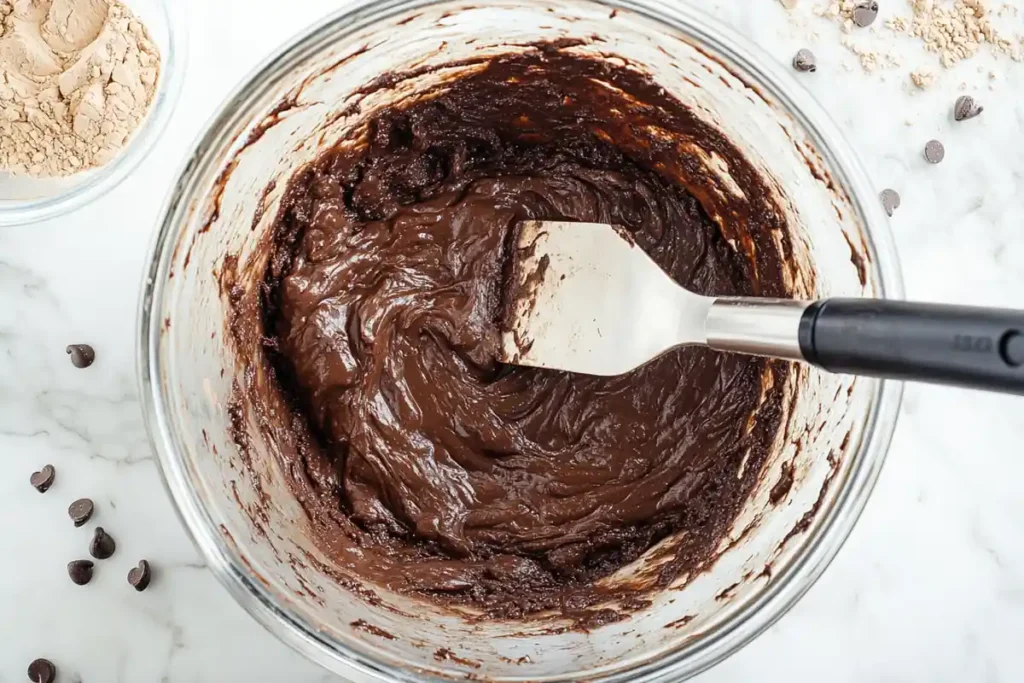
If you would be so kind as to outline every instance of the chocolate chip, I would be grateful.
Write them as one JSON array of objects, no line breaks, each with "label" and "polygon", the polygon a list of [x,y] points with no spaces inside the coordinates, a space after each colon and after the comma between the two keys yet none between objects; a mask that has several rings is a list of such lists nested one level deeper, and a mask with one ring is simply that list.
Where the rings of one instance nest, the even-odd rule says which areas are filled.
[{"label": "chocolate chip", "polygon": [[94,510],[94,502],[87,498],[83,498],[73,502],[68,509],[68,513],[73,522],[76,527],[80,527],[87,523],[92,517]]},{"label": "chocolate chip", "polygon": [[799,49],[793,59],[792,65],[794,69],[800,72],[812,72],[816,71],[816,57],[809,49]]},{"label": "chocolate chip", "polygon": [[110,558],[114,553],[116,548],[116,544],[113,538],[101,527],[97,527],[89,548],[90,555],[97,559],[102,560]]},{"label": "chocolate chip", "polygon": [[957,121],[963,121],[977,116],[984,111],[984,107],[978,104],[974,98],[970,96],[964,95],[957,98],[954,107],[954,119]]},{"label": "chocolate chip", "polygon": [[67,567],[68,573],[72,581],[77,585],[86,585],[91,581],[93,574],[94,562],[87,560],[76,560],[69,563]]},{"label": "chocolate chip", "polygon": [[896,209],[900,207],[901,201],[900,195],[895,191],[891,189],[884,189],[880,194],[880,198],[883,206],[888,216],[892,217]]},{"label": "chocolate chip", "polygon": [[932,164],[938,164],[944,159],[945,151],[943,144],[937,140],[931,140],[925,145],[924,154],[926,161]]},{"label": "chocolate chip", "polygon": [[86,344],[69,345],[66,350],[74,366],[81,369],[87,368],[92,365],[95,359],[95,352],[93,348]]},{"label": "chocolate chip", "polygon": [[138,567],[131,569],[128,574],[127,579],[130,585],[140,592],[146,590],[150,583],[151,579],[151,570],[148,561],[144,560],[140,560]]},{"label": "chocolate chip", "polygon": [[852,19],[855,24],[860,27],[866,27],[872,24],[877,17],[879,9],[877,2],[873,1],[859,3],[853,10],[852,15]]},{"label": "chocolate chip", "polygon": [[30,480],[32,486],[36,488],[40,493],[44,493],[49,490],[53,483],[55,478],[55,468],[49,464],[44,466],[41,470],[32,474]]},{"label": "chocolate chip", "polygon": [[29,666],[27,672],[29,680],[33,683],[53,683],[56,678],[56,668],[53,663],[48,660],[40,658],[33,661]]}]

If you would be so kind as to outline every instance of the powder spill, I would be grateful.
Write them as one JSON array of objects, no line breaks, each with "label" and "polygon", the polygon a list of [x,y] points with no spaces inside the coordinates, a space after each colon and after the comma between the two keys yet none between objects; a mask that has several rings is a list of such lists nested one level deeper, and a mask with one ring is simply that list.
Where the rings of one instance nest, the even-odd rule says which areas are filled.
[{"label": "powder spill", "polygon": [[938,54],[943,67],[948,68],[961,61],[973,57],[983,44],[989,44],[997,52],[1005,55],[1018,62],[1022,60],[1022,43],[1019,37],[1012,39],[1005,37],[996,31],[989,18],[990,12],[984,0],[959,0],[947,6],[931,0],[914,0],[912,7],[912,16],[909,20],[900,18],[890,20],[886,25],[893,31],[907,33],[921,40],[926,50]]},{"label": "powder spill", "polygon": [[141,22],[118,0],[0,0],[0,171],[42,177],[67,176],[109,163],[120,151],[143,120],[153,100],[160,71],[160,53]]},{"label": "powder spill", "polygon": [[[856,56],[863,70],[871,74],[877,70],[903,66],[906,57],[894,49],[900,37],[914,39],[912,44],[920,53],[936,55],[939,66],[948,69],[981,53],[986,45],[995,57],[1006,57],[1017,62],[1024,61],[1024,40],[1020,35],[1007,33],[1000,25],[1000,19],[1011,19],[1017,16],[1018,8],[1006,3],[995,9],[985,0],[889,0],[881,5],[886,19],[868,28],[863,27],[866,12],[873,12],[874,4],[866,10],[865,3],[848,0],[831,0],[810,9],[814,14],[837,23],[842,29],[840,44]],[[927,64],[915,63],[908,77],[918,89],[928,89],[937,78]]]}]

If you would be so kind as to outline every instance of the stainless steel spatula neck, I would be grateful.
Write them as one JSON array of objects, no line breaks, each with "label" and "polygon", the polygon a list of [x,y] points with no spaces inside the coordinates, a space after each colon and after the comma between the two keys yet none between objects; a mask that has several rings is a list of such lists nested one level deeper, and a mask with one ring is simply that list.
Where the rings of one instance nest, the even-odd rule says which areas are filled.
[{"label": "stainless steel spatula neck", "polygon": [[772,357],[798,361],[805,360],[799,341],[800,324],[809,302],[775,299],[720,298],[714,301],[708,312],[705,324],[705,344],[717,350]]},{"label": "stainless steel spatula neck", "polygon": [[886,378],[916,380],[1024,394],[1024,311],[863,299],[829,299],[813,302],[774,299],[712,298],[692,293],[674,281],[635,243],[627,231],[602,224],[533,221],[522,223],[516,246],[513,321],[503,337],[503,361],[595,375],[621,375],[676,347],[690,344],[705,345],[717,350],[807,362],[825,370]]}]

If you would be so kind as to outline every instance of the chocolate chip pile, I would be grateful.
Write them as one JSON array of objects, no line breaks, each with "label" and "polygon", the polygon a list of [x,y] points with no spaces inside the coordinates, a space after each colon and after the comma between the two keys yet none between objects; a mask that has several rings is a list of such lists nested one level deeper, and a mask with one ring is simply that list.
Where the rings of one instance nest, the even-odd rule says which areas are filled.
[{"label": "chocolate chip pile", "polygon": [[[116,540],[102,527],[96,526],[88,546],[89,555],[95,560],[104,561],[113,557],[117,548]],[[92,520],[97,507],[92,499],[84,497],[73,501],[67,509],[68,516],[76,528],[84,527]],[[84,586],[92,581],[97,563],[87,559],[74,559],[67,564],[67,572],[70,579],[75,585]],[[30,663],[27,672],[28,679],[34,683],[55,683],[57,672],[55,665],[47,659],[39,658]],[[127,583],[138,592],[144,591],[150,584],[152,572],[149,562],[143,559],[127,572]],[[81,369],[89,368],[95,362],[96,352],[90,345],[75,344],[67,347],[67,353],[74,367]],[[30,476],[30,483],[39,493],[46,494],[56,481],[56,468],[51,464],[47,464]]]},{"label": "chocolate chip pile", "polygon": [[[96,527],[88,548],[89,553],[95,560],[109,560],[116,552],[116,543],[114,538],[101,527]],[[81,498],[71,503],[68,508],[68,515],[76,528],[82,527],[90,521],[95,511],[95,504],[90,498]],[[68,572],[72,581],[79,585],[85,585],[91,581],[94,563],[88,560],[74,560],[68,564]],[[53,465],[47,464],[39,471],[33,473],[30,478],[31,485],[41,493],[46,493],[55,481],[56,471]],[[150,570],[147,560],[143,560],[129,572],[128,583],[140,591],[148,587]],[[146,579],[139,578],[144,574]]]}]

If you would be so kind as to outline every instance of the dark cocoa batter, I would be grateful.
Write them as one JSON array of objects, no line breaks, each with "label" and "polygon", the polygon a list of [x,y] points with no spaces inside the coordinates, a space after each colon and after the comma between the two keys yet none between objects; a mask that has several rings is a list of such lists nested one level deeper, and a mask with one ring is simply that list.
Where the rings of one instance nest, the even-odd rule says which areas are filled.
[{"label": "dark cocoa batter", "polygon": [[[705,566],[758,479],[780,425],[785,364],[694,349],[675,351],[624,377],[600,378],[507,366],[496,361],[504,281],[513,227],[524,219],[575,220],[623,225],[670,275],[703,294],[784,296],[778,214],[759,178],[728,141],[639,73],[550,48],[498,60],[427,98],[374,114],[361,143],[329,153],[293,178],[276,224],[274,251],[265,277],[262,312],[268,365],[288,404],[291,444],[282,448],[285,469],[325,548],[343,570],[393,590],[479,607],[490,617],[520,616],[541,610],[576,611],[628,594],[636,606],[636,593]],[[647,584],[600,581],[673,534],[669,558]],[[690,144],[724,158],[746,198],[716,194]]]}]

